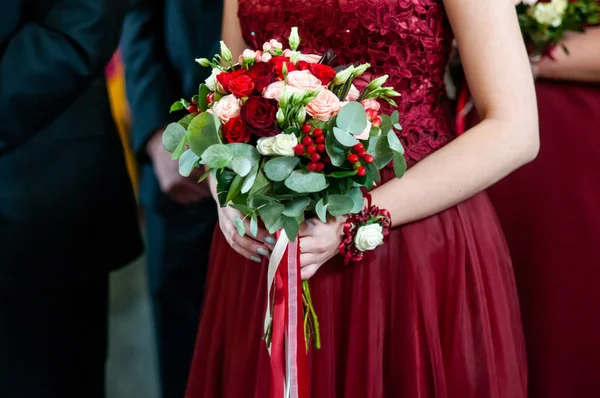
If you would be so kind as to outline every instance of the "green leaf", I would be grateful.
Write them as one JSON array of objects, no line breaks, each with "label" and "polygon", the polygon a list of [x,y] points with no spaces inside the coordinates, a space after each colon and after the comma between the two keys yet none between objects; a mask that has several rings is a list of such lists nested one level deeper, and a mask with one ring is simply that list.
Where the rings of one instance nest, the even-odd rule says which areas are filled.
[{"label": "green leaf", "polygon": [[203,182],[205,179],[209,177],[212,172],[213,174],[213,169],[209,169],[205,171],[199,179],[198,182],[199,183]]},{"label": "green leaf", "polygon": [[381,127],[380,125],[381,133],[382,135],[386,135],[387,133],[393,129],[393,124],[392,120],[388,115],[382,114],[381,113],[380,117],[382,120]]},{"label": "green leaf", "polygon": [[310,204],[311,200],[309,197],[301,197],[285,203],[285,209],[282,214],[289,217],[296,217],[303,213],[307,206]]},{"label": "green leaf", "polygon": [[393,152],[390,148],[387,141],[387,137],[383,136],[377,137],[371,137],[369,141],[368,153],[372,155],[374,159],[373,163],[378,170],[384,167],[392,160],[393,156]]},{"label": "green leaf", "polygon": [[333,133],[329,132],[326,136],[326,149],[327,153],[331,160],[332,165],[338,167],[344,163],[346,159],[346,148],[340,146],[335,137]]},{"label": "green leaf", "polygon": [[367,115],[362,105],[357,102],[350,102],[344,106],[338,114],[336,124],[341,129],[357,135],[363,132],[367,125]]},{"label": "green leaf", "polygon": [[315,211],[318,217],[323,223],[327,223],[327,207],[325,204],[325,198],[321,198],[317,203],[315,206]]},{"label": "green leaf", "polygon": [[187,143],[188,143],[188,139],[187,134],[181,141],[172,154],[172,159],[175,160],[179,159],[183,154],[185,152]]},{"label": "green leaf", "polygon": [[209,147],[216,144],[220,144],[220,140],[218,134],[218,127],[212,114],[204,112],[195,117],[190,123],[187,130],[187,134],[189,139],[190,148],[199,156],[202,156],[203,152]]},{"label": "green leaf", "polygon": [[208,105],[206,98],[210,91],[206,85],[202,83],[199,87],[198,102],[198,106],[197,104],[198,109],[205,113],[206,109],[207,111]]},{"label": "green leaf", "polygon": [[393,165],[395,174],[397,178],[401,178],[403,176],[407,169],[407,164],[405,159],[403,155],[395,151],[393,159],[394,161]]},{"label": "green leaf", "polygon": [[257,194],[252,196],[249,200],[249,205],[254,208],[259,209],[268,204],[272,202],[277,202],[276,200],[271,197],[270,197],[263,195]]},{"label": "green leaf", "polygon": [[239,204],[229,204],[230,207],[240,211],[241,212],[245,215],[250,216],[254,214],[256,212],[252,208],[245,205]]},{"label": "green leaf", "polygon": [[351,213],[359,213],[364,207],[364,200],[363,195],[360,188],[358,187],[354,187],[348,192],[347,196],[353,200],[354,205],[350,212]]},{"label": "green leaf", "polygon": [[236,176],[234,172],[227,170],[221,170],[217,172],[217,191],[219,203],[223,208],[227,203],[226,199],[227,197],[228,191],[231,185],[233,180]]},{"label": "green leaf", "polygon": [[311,172],[304,170],[294,170],[291,174],[285,181],[285,186],[290,189],[298,193],[306,193],[319,192],[327,188],[328,184],[323,174]]},{"label": "green leaf", "polygon": [[252,166],[250,160],[245,158],[237,158],[233,157],[235,158],[231,161],[231,166],[232,170],[238,174],[243,177],[247,176],[251,170]]},{"label": "green leaf", "polygon": [[179,100],[181,101],[177,101],[171,105],[170,109],[170,113],[178,111],[185,109],[187,109],[187,106],[184,106],[184,100]]},{"label": "green leaf", "polygon": [[251,170],[247,175],[245,180],[242,186],[242,193],[246,193],[250,191],[254,185],[255,181],[257,177],[258,170],[261,157],[256,148],[251,145],[238,143],[228,145],[232,150],[234,158],[244,158],[249,160],[251,164]]},{"label": "green leaf", "polygon": [[327,202],[327,208],[330,214],[334,216],[342,216],[350,213],[354,206],[354,200],[348,196],[340,195],[329,195]]},{"label": "green leaf", "polygon": [[381,178],[378,170],[376,166],[372,163],[366,165],[369,175],[372,176],[373,180],[377,183],[381,182]]},{"label": "green leaf", "polygon": [[299,232],[299,225],[295,218],[293,218],[284,216],[282,217],[283,221],[283,227],[289,240],[293,242],[296,238]]},{"label": "green leaf", "polygon": [[393,151],[403,155],[405,151],[399,139],[393,130],[391,130],[387,135],[388,144],[390,149]]},{"label": "green leaf", "polygon": [[249,192],[250,197],[258,192],[259,192],[270,184],[266,177],[264,176],[263,172],[259,170],[255,179],[255,181],[252,187]]},{"label": "green leaf", "polygon": [[178,123],[170,123],[163,132],[162,137],[162,142],[163,146],[168,152],[173,153],[184,138],[186,134],[186,130]]},{"label": "green leaf", "polygon": [[335,127],[334,126],[333,131],[335,137],[338,142],[346,147],[351,147],[359,143],[357,139],[352,136],[352,134],[339,128]]},{"label": "green leaf", "polygon": [[397,110],[393,112],[391,116],[391,121],[393,125],[393,127],[397,129],[398,130],[402,130],[402,127],[399,123],[399,113]]},{"label": "green leaf", "polygon": [[281,217],[284,210],[284,205],[275,201],[271,201],[263,206],[259,209],[259,214],[265,225],[270,232],[280,221]]},{"label": "green leaf", "polygon": [[241,186],[244,178],[238,175],[235,175],[227,193],[225,203],[229,203],[231,201],[239,194],[241,190]]},{"label": "green leaf", "polygon": [[196,114],[188,114],[180,120],[178,122],[183,128],[187,130],[191,121],[196,117]]},{"label": "green leaf", "polygon": [[331,173],[327,175],[328,177],[337,178],[344,178],[353,176],[357,174],[357,170],[349,170],[345,171],[336,171]]},{"label": "green leaf", "polygon": [[239,235],[243,237],[245,234],[245,228],[244,223],[239,216],[236,216],[235,221],[235,226]]},{"label": "green leaf", "polygon": [[290,176],[292,172],[299,163],[300,159],[296,157],[278,157],[270,160],[265,163],[264,167],[264,171],[266,175],[270,180],[275,181],[283,181]]},{"label": "green leaf", "polygon": [[250,225],[250,231],[252,236],[256,238],[257,237],[258,229],[258,218],[256,214],[254,214],[251,216]]},{"label": "green leaf", "polygon": [[231,149],[228,145],[220,144],[216,144],[207,148],[202,154],[201,158],[204,164],[208,165],[209,167],[218,169],[226,167],[233,159],[233,153]]},{"label": "green leaf", "polygon": [[179,172],[182,176],[187,177],[191,174],[192,170],[198,165],[199,158],[194,152],[189,149],[187,149],[179,159]]}]

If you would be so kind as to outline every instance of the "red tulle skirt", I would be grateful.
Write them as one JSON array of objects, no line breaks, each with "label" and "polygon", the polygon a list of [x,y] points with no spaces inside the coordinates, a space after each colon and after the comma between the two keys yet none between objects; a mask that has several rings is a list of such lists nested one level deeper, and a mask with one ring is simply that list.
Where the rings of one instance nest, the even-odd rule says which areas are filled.
[{"label": "red tulle skirt", "polygon": [[[345,267],[338,257],[324,265],[310,281],[311,291],[321,327],[322,350],[310,349],[309,357],[311,398],[525,398],[527,379],[525,355],[516,291],[509,254],[495,214],[485,194],[480,194],[470,200],[430,218],[394,229],[385,245],[377,249],[377,259],[367,264]],[[270,373],[268,352],[262,339],[266,299],[267,263],[258,264],[245,260],[233,251],[217,228],[212,252],[205,305],[186,394],[187,398],[265,398],[269,397]]]}]

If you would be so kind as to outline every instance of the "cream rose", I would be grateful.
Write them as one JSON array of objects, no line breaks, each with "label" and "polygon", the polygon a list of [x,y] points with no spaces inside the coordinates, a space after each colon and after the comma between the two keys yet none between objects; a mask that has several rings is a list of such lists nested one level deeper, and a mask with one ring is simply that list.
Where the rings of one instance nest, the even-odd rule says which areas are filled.
[{"label": "cream rose", "polygon": [[317,89],[322,86],[321,80],[315,77],[310,71],[306,70],[304,71],[293,71],[288,74],[286,80],[288,85],[295,88],[303,90],[312,91]]},{"label": "cream rose", "polygon": [[211,75],[205,80],[205,84],[209,90],[213,92],[217,90],[217,81],[216,76],[221,73],[221,71],[215,68],[212,71]]},{"label": "cream rose", "polygon": [[376,223],[377,224],[371,224],[359,227],[356,233],[354,240],[355,246],[358,250],[363,251],[368,251],[373,250],[383,243],[383,229],[380,224]]},{"label": "cream rose", "polygon": [[338,98],[331,91],[324,89],[319,92],[318,96],[311,101],[306,107],[306,112],[315,119],[322,121],[327,121],[339,112],[342,106]]},{"label": "cream rose", "polygon": [[274,154],[273,149],[274,141],[274,137],[263,137],[258,139],[256,148],[259,153],[264,156],[270,156]]},{"label": "cream rose", "polygon": [[264,156],[271,156],[275,155],[284,156],[295,156],[293,148],[298,145],[298,138],[293,134],[282,133],[272,137],[262,137],[257,142],[257,149],[260,154]]},{"label": "cream rose", "polygon": [[220,120],[224,124],[228,122],[232,118],[239,116],[241,107],[240,102],[234,95],[230,94],[223,97],[218,101],[214,103],[212,109],[214,113]]},{"label": "cream rose", "polygon": [[538,23],[555,27],[559,27],[562,22],[563,18],[568,5],[568,0],[553,0],[549,3],[538,3],[535,7],[533,13],[533,17]]},{"label": "cream rose", "polygon": [[360,95],[360,93],[356,87],[352,83],[350,89],[346,98],[346,101],[353,102],[357,100]]}]

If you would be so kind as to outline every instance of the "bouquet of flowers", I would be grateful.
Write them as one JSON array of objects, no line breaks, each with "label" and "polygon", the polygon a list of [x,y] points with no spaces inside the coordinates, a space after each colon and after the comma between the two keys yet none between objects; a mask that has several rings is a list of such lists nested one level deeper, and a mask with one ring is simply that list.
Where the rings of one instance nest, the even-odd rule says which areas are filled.
[{"label": "bouquet of flowers", "polygon": [[[400,128],[398,111],[388,115],[380,113],[380,99],[396,106],[393,98],[401,95],[385,85],[388,75],[382,76],[369,82],[364,89],[358,90],[352,82],[369,68],[370,64],[353,64],[334,69],[329,65],[335,56],[331,50],[321,57],[297,51],[300,41],[297,28],[292,28],[287,49],[277,40],[266,42],[261,50],[246,50],[235,62],[229,49],[221,41],[221,52],[211,60],[204,58],[195,60],[202,66],[212,68],[212,74],[199,88],[199,93],[189,101],[183,99],[174,103],[170,111],[185,110],[189,113],[178,122],[169,125],[163,135],[163,145],[179,163],[180,173],[187,177],[196,166],[206,168],[201,181],[210,175],[216,179],[219,205],[236,208],[244,216],[236,219],[236,227],[240,235],[256,235],[261,222],[270,233],[277,233],[278,239],[269,262],[269,295],[265,327],[266,342],[269,346],[281,337],[276,330],[277,294],[283,294],[285,301],[300,308],[296,322],[303,333],[305,351],[312,337],[316,347],[320,347],[318,324],[306,280],[299,288],[299,269],[297,237],[300,225],[308,218],[316,216],[325,223],[328,216],[357,215],[347,230],[349,237],[339,246],[346,262],[359,261],[373,254],[372,250],[382,243],[389,227],[389,215],[373,206],[365,207],[363,193],[380,182],[380,170],[391,163],[398,179],[406,170],[403,148],[394,130]],[[294,326],[286,326],[287,341],[294,340],[290,334]],[[249,232],[245,227],[244,219],[249,219]],[[287,314],[297,310],[289,306]],[[352,235],[365,237],[353,240]]]},{"label": "bouquet of flowers", "polygon": [[[517,6],[517,12],[522,33],[532,56],[544,54],[557,45],[564,37],[566,31],[583,31],[583,27],[600,23],[600,4],[595,0],[553,0],[549,1],[537,0],[522,0]],[[563,46],[564,51],[568,54],[568,49]]]}]

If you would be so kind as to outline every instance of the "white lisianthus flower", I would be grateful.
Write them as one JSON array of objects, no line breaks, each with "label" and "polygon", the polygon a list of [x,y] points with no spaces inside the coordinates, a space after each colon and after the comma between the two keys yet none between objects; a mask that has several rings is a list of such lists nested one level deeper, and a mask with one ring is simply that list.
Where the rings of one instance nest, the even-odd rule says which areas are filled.
[{"label": "white lisianthus flower", "polygon": [[288,134],[282,133],[272,137],[274,141],[272,148],[274,154],[282,156],[295,156],[293,148],[298,145],[298,140],[295,134]]},{"label": "white lisianthus flower", "polygon": [[519,3],[522,3],[528,6],[532,6],[536,4],[539,1],[537,0],[518,0],[515,2],[518,6]]},{"label": "white lisianthus flower", "polygon": [[554,27],[558,27],[562,22],[565,13],[568,6],[568,0],[553,0],[549,3],[540,3],[536,4],[533,14],[533,18],[540,24]]},{"label": "white lisianthus flower", "polygon": [[217,81],[216,76],[222,72],[218,69],[214,68],[212,71],[211,75],[205,80],[205,84],[209,90],[213,92],[217,91]]},{"label": "white lisianthus flower", "polygon": [[383,235],[383,229],[380,223],[376,223],[359,227],[357,231],[356,235],[354,239],[355,247],[359,250],[363,252],[373,250],[383,243],[384,236]]},{"label": "white lisianthus flower", "polygon": [[274,137],[263,137],[258,139],[257,144],[257,150],[261,155],[266,156],[270,156],[274,154],[273,149],[274,141],[275,143]]}]

